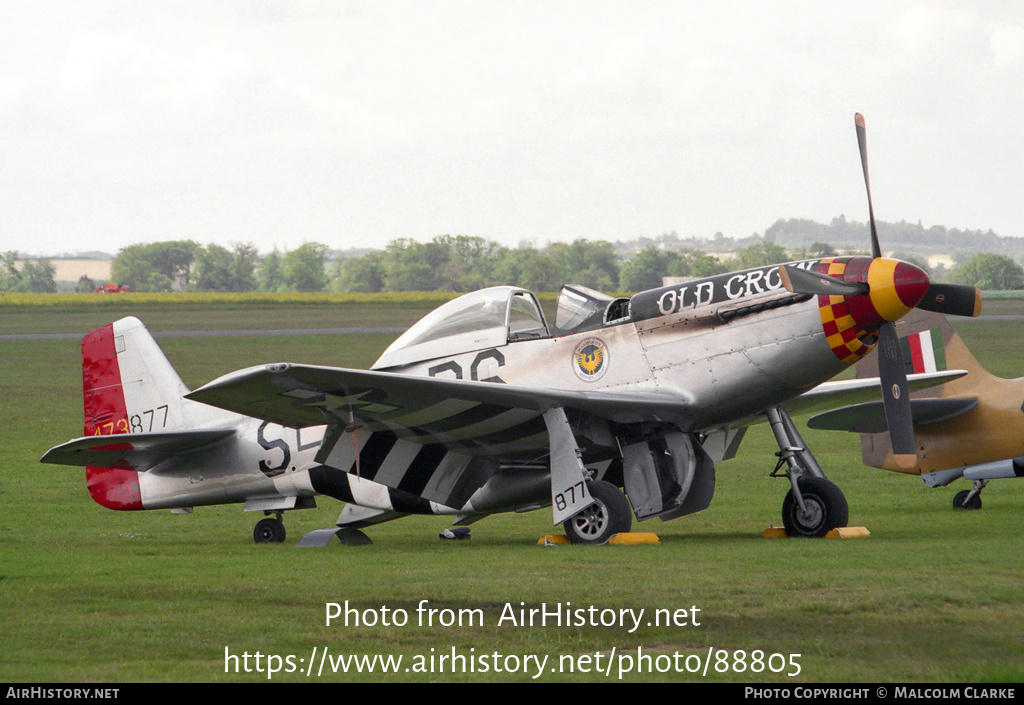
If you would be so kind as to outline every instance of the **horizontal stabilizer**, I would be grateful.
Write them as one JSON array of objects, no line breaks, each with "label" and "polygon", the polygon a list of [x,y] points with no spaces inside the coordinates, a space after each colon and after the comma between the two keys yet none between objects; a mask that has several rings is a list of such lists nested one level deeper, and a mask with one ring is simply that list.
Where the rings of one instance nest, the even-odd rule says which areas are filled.
[{"label": "horizontal stabilizer", "polygon": [[234,428],[221,428],[170,432],[121,434],[89,436],[73,440],[50,449],[40,460],[44,463],[85,467],[112,468],[140,471],[147,471],[167,459],[203,449],[236,433]]},{"label": "horizontal stabilizer", "polygon": [[[808,420],[808,427],[820,430],[838,430],[859,433],[885,433],[888,429],[884,407],[882,401],[874,401],[840,408],[814,416]],[[910,400],[913,422],[916,426],[941,422],[960,415],[974,408],[979,401],[975,398],[940,398],[938,399],[914,399]]]}]

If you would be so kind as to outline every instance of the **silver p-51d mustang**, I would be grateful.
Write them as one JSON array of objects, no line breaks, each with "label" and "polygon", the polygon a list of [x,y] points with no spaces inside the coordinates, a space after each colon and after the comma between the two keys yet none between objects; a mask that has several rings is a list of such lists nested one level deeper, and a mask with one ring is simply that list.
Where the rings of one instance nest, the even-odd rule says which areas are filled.
[{"label": "silver p-51d mustang", "polygon": [[[734,456],[746,426],[768,418],[779,444],[779,464],[791,485],[783,505],[783,521],[789,535],[819,536],[847,522],[848,508],[840,490],[826,478],[788,417],[792,409],[840,405],[883,395],[896,459],[916,460],[907,396],[910,388],[955,378],[959,371],[910,376],[904,371],[893,323],[915,307],[959,315],[978,315],[981,299],[973,288],[933,284],[919,267],[882,256],[871,213],[872,256],[838,257],[734,272],[616,299],[580,286],[564,286],[551,324],[532,293],[516,287],[495,287],[462,296],[438,308],[397,339],[368,371],[280,362],[233,372],[189,393],[140,322],[127,318],[93,332],[82,341],[87,436],[49,450],[42,461],[86,466],[90,492],[99,503],[115,509],[184,508],[235,501],[272,515],[255,528],[256,541],[284,540],[280,512],[311,506],[315,494],[327,495],[348,503],[328,535],[412,514],[450,515],[464,525],[493,513],[548,507],[573,542],[602,542],[632,527],[632,516],[667,520],[706,509],[715,489],[715,462]],[[828,382],[880,342],[880,379]],[[857,131],[867,185],[863,121],[857,115]]]}]

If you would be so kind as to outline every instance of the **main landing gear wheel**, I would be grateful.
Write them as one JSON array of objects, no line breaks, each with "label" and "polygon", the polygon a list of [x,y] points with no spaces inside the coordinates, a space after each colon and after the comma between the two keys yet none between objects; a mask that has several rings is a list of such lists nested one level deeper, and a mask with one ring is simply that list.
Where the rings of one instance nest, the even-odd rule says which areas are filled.
[{"label": "main landing gear wheel", "polygon": [[968,499],[972,491],[970,490],[962,490],[955,495],[952,503],[953,509],[969,509],[976,510],[982,508],[982,502],[980,494],[976,493]]},{"label": "main landing gear wheel", "polygon": [[798,479],[797,483],[804,505],[803,511],[792,488],[787,494],[782,507],[783,522],[787,535],[795,537],[821,537],[834,528],[846,526],[848,522],[849,512],[846,500],[839,487],[825,478],[815,477]]},{"label": "main landing gear wheel", "polygon": [[615,534],[628,532],[632,525],[632,509],[626,496],[614,485],[605,481],[593,481],[587,483],[588,491],[595,502],[584,510],[562,523],[570,543],[604,544]]},{"label": "main landing gear wheel", "polygon": [[256,543],[280,543],[285,541],[286,535],[285,527],[282,521],[278,518],[265,518],[257,523],[254,529],[253,538]]}]

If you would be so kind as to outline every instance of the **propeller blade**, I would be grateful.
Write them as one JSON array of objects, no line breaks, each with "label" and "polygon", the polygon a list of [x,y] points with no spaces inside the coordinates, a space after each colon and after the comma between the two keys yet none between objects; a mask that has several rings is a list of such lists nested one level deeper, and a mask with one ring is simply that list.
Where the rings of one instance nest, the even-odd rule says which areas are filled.
[{"label": "propeller blade", "polygon": [[917,308],[944,314],[962,316],[976,317],[981,314],[982,306],[982,299],[980,290],[974,287],[952,284],[931,283],[923,300],[918,304]]},{"label": "propeller blade", "polygon": [[876,258],[881,257],[881,253],[872,203],[868,169],[866,137],[866,128],[864,118],[860,113],[855,113],[855,122],[862,167],[867,194],[872,248],[872,256]]},{"label": "propeller blade", "polygon": [[848,282],[816,272],[786,265],[780,265],[779,270],[784,287],[791,292],[795,293],[821,295],[853,295],[864,294],[868,292],[868,285],[864,282]]},{"label": "propeller blade", "polygon": [[917,463],[916,447],[908,385],[901,347],[894,322],[885,322],[881,327],[879,333],[878,356],[879,372],[883,402],[895,462],[898,467],[907,469],[914,468]]}]

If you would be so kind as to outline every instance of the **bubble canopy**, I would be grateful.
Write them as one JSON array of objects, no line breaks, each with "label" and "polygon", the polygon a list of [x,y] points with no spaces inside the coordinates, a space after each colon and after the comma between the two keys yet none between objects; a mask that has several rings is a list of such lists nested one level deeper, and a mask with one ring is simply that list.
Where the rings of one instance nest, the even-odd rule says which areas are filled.
[{"label": "bubble canopy", "polygon": [[420,320],[393,342],[374,365],[372,369],[384,369],[441,357],[504,345],[509,342],[549,337],[550,333],[535,295],[530,291],[515,287],[502,286],[484,289],[461,296],[441,306]]}]

